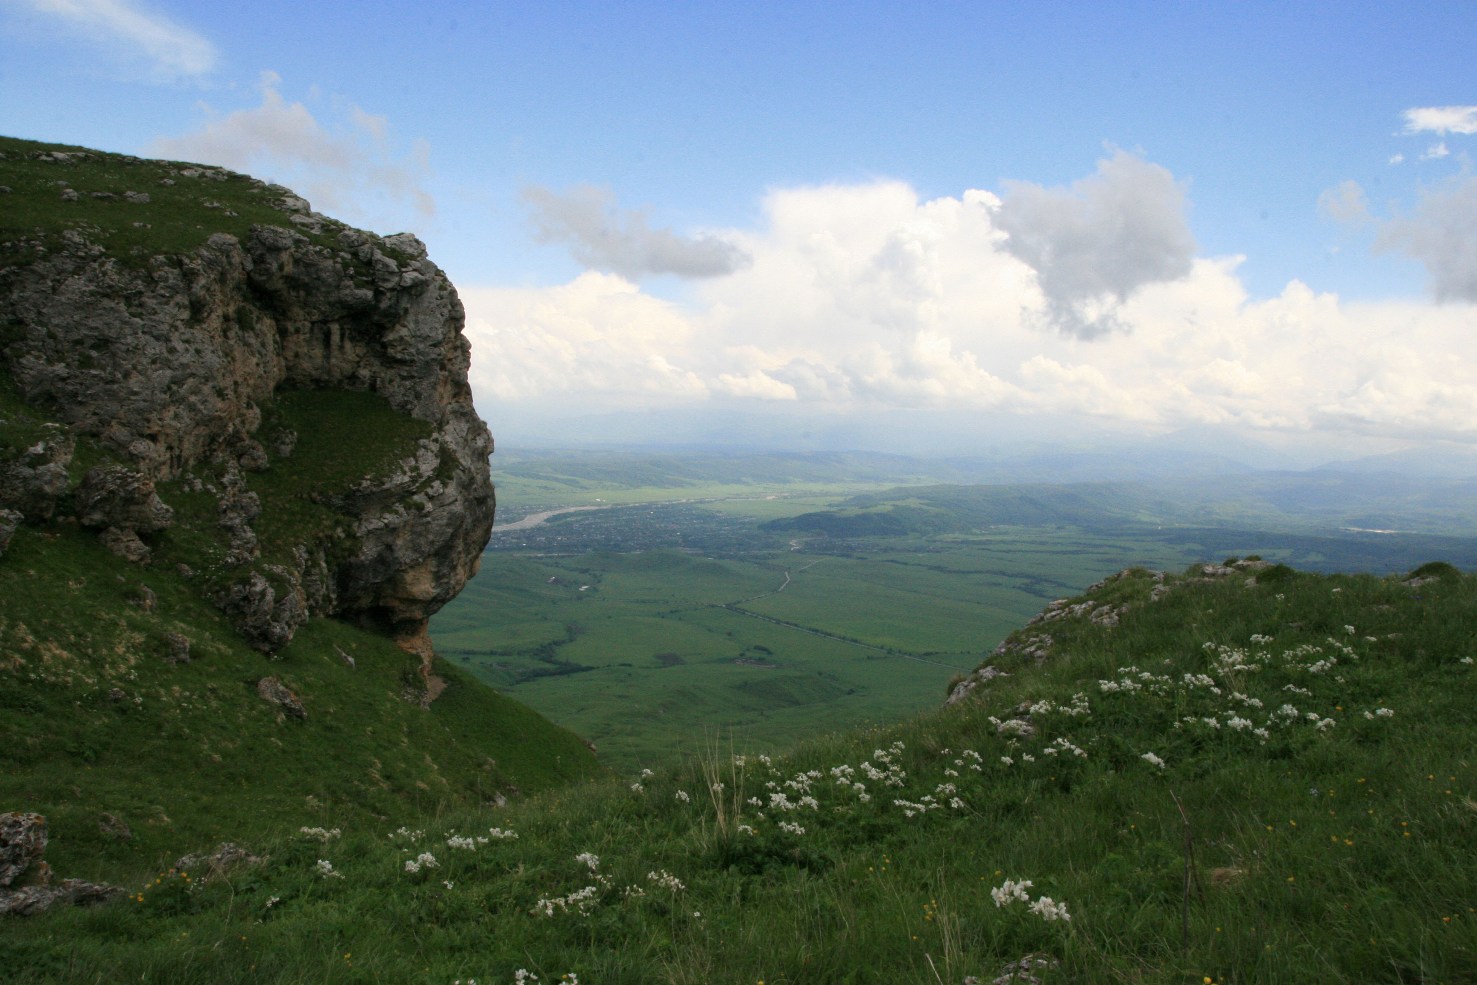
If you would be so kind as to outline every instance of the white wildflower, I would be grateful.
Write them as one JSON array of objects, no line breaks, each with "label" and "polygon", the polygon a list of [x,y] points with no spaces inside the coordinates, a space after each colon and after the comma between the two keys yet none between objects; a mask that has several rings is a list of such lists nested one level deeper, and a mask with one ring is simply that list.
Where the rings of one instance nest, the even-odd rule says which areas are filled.
[{"label": "white wildflower", "polygon": [[1058,903],[1047,896],[1042,896],[1030,905],[1031,912],[1039,914],[1046,922],[1061,921],[1070,922],[1071,918],[1065,903]]},{"label": "white wildflower", "polygon": [[339,828],[335,828],[330,830],[326,830],[321,827],[301,827],[300,833],[307,836],[315,838],[321,842],[325,843],[341,836],[341,832]]},{"label": "white wildflower", "polygon": [[1166,767],[1165,761],[1152,751],[1141,754],[1140,758],[1152,765],[1162,770]]},{"label": "white wildflower", "polygon": [[648,880],[660,887],[665,889],[674,894],[685,890],[685,885],[676,877],[665,870],[656,870],[648,873]]},{"label": "white wildflower", "polygon": [[997,908],[1003,907],[1014,901],[1029,902],[1029,897],[1025,891],[1033,886],[1032,880],[1022,880],[1018,881],[1006,880],[1002,885],[991,890],[991,895]]}]

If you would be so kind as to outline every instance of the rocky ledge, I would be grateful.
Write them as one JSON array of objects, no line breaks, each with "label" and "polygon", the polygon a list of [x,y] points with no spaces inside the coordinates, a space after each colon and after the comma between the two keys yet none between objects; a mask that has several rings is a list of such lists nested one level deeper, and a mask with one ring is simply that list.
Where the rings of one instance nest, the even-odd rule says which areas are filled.
[{"label": "rocky ledge", "polygon": [[[61,219],[53,229],[7,230],[0,257],[0,366],[17,396],[49,420],[15,455],[0,455],[0,519],[5,527],[71,518],[98,531],[109,550],[147,564],[150,535],[169,528],[174,514],[154,485],[202,474],[219,503],[221,528],[233,547],[212,597],[256,647],[277,651],[311,615],[347,616],[378,625],[425,654],[425,621],[473,575],[491,528],[494,500],[488,464],[492,438],[471,404],[463,308],[451,283],[410,233],[380,238],[317,214],[288,190],[221,171],[87,153],[59,156],[36,150],[24,163],[70,177],[92,159],[121,167],[149,164],[172,196],[191,180],[208,189],[241,182],[282,221],[207,235],[188,250],[122,254],[85,223]],[[260,563],[251,527],[257,507],[240,477],[268,466],[266,440],[290,454],[292,435],[260,435],[264,406],[288,389],[339,389],[376,393],[397,411],[430,426],[390,474],[369,477],[331,505],[350,520],[333,545],[308,541],[293,547],[291,562]],[[114,461],[78,476],[75,448],[84,437]],[[151,205],[128,199],[146,229]],[[76,196],[47,207],[72,208]]]}]

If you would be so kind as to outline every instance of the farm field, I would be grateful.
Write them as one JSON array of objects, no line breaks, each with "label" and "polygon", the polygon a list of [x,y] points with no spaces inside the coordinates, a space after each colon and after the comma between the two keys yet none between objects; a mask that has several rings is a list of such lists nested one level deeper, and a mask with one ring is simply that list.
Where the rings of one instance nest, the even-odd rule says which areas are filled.
[{"label": "farm field", "polygon": [[1184,567],[1189,553],[1100,540],[1086,552],[1087,533],[1020,531],[934,545],[926,551],[901,545],[873,556],[839,556],[784,550],[757,558],[704,558],[674,550],[540,557],[494,554],[461,595],[432,622],[438,651],[489,683],[595,743],[604,762],[628,771],[696,751],[707,738],[732,736],[749,749],[782,749],[808,737],[861,724],[892,722],[941,703],[951,678],[974,669],[1003,638],[1050,602],[1133,563]]},{"label": "farm field", "polygon": [[[715,738],[756,750],[781,750],[810,737],[859,725],[895,722],[940,704],[953,677],[977,668],[998,643],[1055,599],[1073,595],[1114,572],[1133,566],[1177,572],[1194,563],[1254,554],[1309,570],[1405,571],[1434,558],[1477,567],[1477,542],[1468,537],[1352,532],[1282,511],[1240,511],[1237,524],[1206,522],[1237,490],[1216,501],[1199,490],[1193,499],[1123,484],[941,486],[917,463],[890,462],[903,485],[884,489],[851,461],[814,462],[791,456],[650,459],[604,454],[545,460],[525,456],[499,477],[499,520],[479,574],[431,623],[436,650],[491,685],[594,743],[604,763],[626,773],[691,754]],[[512,527],[521,518],[573,507],[531,525]],[[897,535],[843,535],[847,529],[897,529]]]}]

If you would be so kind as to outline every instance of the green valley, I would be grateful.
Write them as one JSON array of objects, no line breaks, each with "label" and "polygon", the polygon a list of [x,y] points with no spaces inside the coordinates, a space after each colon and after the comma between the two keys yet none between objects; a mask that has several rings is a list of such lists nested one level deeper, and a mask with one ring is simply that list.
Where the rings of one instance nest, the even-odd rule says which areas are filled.
[{"label": "green valley", "polygon": [[[522,454],[500,478],[499,500],[514,518],[496,528],[481,573],[432,622],[438,650],[482,679],[595,743],[604,762],[629,771],[690,753],[715,735],[771,751],[826,731],[894,720],[937,705],[952,679],[976,666],[1011,632],[1051,602],[1132,565],[1176,572],[1197,561],[1252,554],[1316,570],[1406,571],[1434,557],[1477,567],[1477,539],[1424,533],[1393,535],[1345,530],[1328,522],[1326,494],[1317,511],[1285,508],[1297,479],[1251,479],[1214,496],[1208,484],[940,485],[936,476],[966,476],[963,465],[888,457],[718,456],[603,452]],[[1462,491],[1437,514],[1450,528],[1461,529]],[[516,521],[562,508],[533,527]]]}]

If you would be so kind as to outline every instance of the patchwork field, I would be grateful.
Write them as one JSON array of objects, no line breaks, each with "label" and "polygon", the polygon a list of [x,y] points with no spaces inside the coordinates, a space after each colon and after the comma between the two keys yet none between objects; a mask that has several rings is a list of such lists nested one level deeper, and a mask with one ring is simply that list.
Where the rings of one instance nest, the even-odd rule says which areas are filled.
[{"label": "patchwork field", "polygon": [[[500,528],[537,513],[582,507],[494,535],[481,572],[432,622],[438,653],[596,744],[604,762],[626,772],[694,753],[708,740],[732,736],[751,749],[786,749],[799,740],[862,724],[892,722],[938,705],[955,675],[974,670],[1006,635],[1055,600],[1131,566],[1178,572],[1193,563],[1254,554],[1310,570],[1405,571],[1434,558],[1477,567],[1477,544],[1470,538],[1354,532],[1327,527],[1328,504],[1300,525],[1292,514],[1236,506],[1238,519],[1265,520],[1266,529],[1205,521],[1240,493],[1229,488],[1218,501],[1199,488],[1192,498],[1120,484],[1004,486],[937,485],[918,462],[894,461],[894,472],[871,475],[851,460],[811,461],[795,456],[643,458],[608,454],[542,459],[524,456],[499,478]],[[902,531],[893,536],[840,536],[849,529]],[[908,484],[882,489],[878,478]]]}]

